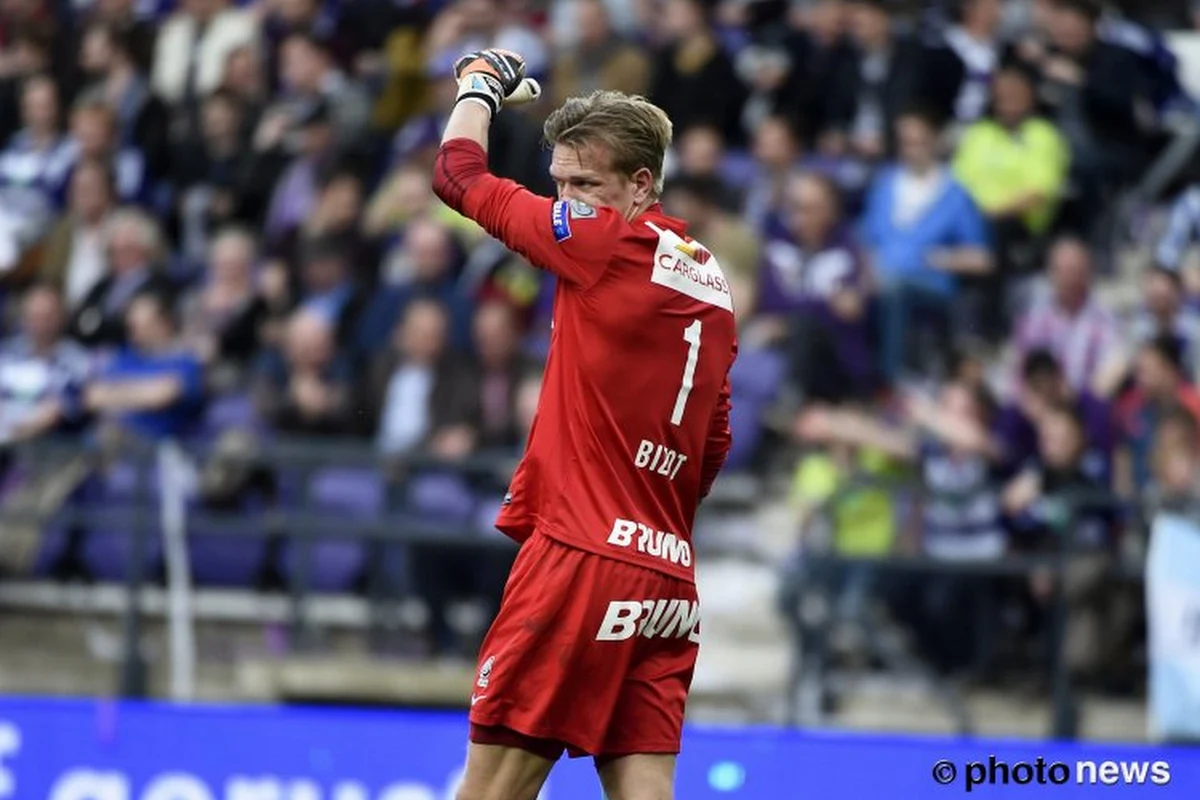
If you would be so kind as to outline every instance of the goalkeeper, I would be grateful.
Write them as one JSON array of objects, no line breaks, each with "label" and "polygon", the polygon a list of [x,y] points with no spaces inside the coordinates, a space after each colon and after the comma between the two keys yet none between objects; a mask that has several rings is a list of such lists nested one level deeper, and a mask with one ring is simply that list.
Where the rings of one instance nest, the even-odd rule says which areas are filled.
[{"label": "goalkeeper", "polygon": [[534,101],[540,93],[517,53],[485,49],[458,61],[459,93],[435,165],[434,188],[441,198],[536,266],[557,275],[551,344],[539,406],[524,457],[514,475],[496,526],[521,544],[497,617],[483,642],[471,703],[471,742],[459,800],[533,800],[560,755],[592,755],[609,800],[671,800],[686,700],[698,650],[700,619],[691,538],[695,512],[725,460],[730,444],[728,374],[737,349],[730,289],[715,257],[687,235],[685,222],[666,216],[658,202],[672,126],[662,110],[642,99],[608,91],[566,101],[544,124],[558,199],[541,197],[488,173],[485,149],[490,122],[505,104]]}]

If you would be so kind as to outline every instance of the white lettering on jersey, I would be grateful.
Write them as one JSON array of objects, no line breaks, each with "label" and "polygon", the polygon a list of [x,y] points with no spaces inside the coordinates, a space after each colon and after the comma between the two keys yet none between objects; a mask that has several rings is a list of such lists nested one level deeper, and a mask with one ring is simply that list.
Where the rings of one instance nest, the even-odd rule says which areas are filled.
[{"label": "white lettering on jersey", "polygon": [[[607,540],[608,544],[620,547],[635,547],[638,552],[657,557],[669,562],[687,567],[692,565],[692,554],[690,543],[670,532],[656,530],[650,526],[630,520],[616,519]],[[635,545],[634,533],[638,534]]]},{"label": "white lettering on jersey", "polygon": [[625,641],[637,635],[646,638],[680,639],[685,638],[694,643],[699,643],[700,610],[698,601],[679,599],[638,600],[610,601],[595,637],[596,641]]},{"label": "white lettering on jersey", "polygon": [[729,286],[717,261],[710,252],[697,243],[687,241],[672,231],[660,228],[647,221],[646,225],[659,235],[650,282],[667,287],[700,301],[719,307],[731,312],[733,308]]},{"label": "white lettering on jersey", "polygon": [[688,460],[687,456],[661,444],[658,444],[642,439],[635,455],[635,466],[674,480],[680,469]]}]

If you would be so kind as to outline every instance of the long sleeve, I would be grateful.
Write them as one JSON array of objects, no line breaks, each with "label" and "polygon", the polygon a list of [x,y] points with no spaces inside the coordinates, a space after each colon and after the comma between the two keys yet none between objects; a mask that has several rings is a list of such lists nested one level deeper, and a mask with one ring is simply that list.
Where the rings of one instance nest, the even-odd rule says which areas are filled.
[{"label": "long sleeve", "polygon": [[703,458],[699,497],[704,498],[709,494],[717,476],[724,464],[732,446],[732,434],[730,426],[731,396],[731,384],[727,375],[724,384],[718,398],[718,402],[711,421]]},{"label": "long sleeve", "polygon": [[569,282],[583,288],[592,286],[604,272],[619,241],[632,230],[624,218],[611,208],[595,208],[577,201],[555,200],[534,194],[513,181],[497,177],[488,171],[486,153],[477,143],[466,139],[454,139],[441,146],[435,163],[433,186],[435,192],[447,205],[473,220],[511,250],[524,256],[535,266],[549,271]]}]

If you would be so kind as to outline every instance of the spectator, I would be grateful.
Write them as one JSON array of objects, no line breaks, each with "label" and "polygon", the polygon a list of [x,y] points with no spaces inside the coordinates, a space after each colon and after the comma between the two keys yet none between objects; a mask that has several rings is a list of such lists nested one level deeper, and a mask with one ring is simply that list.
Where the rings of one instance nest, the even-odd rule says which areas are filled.
[{"label": "spectator", "polygon": [[937,39],[921,50],[918,83],[923,99],[945,120],[955,120],[962,125],[970,124],[984,115],[988,105],[989,85],[998,64],[1000,49],[999,31],[1002,20],[1003,0],[953,0],[948,4],[950,12],[949,23]]},{"label": "spectator", "polygon": [[[860,413],[811,410],[801,415],[796,428],[801,437],[811,441],[839,442],[870,447],[899,460],[917,464],[922,478],[922,549],[930,558],[948,561],[989,561],[1004,555],[1009,543],[1003,526],[995,468],[1001,450],[988,434],[983,400],[961,385],[949,384],[942,389],[937,402],[915,397],[907,406],[908,427],[897,429]],[[990,621],[981,613],[987,596],[994,591],[990,584],[973,575],[942,574],[896,583],[893,611],[915,630],[920,642],[942,672],[958,671],[980,656],[975,642],[986,641],[986,637],[962,637],[963,628],[985,625]]]},{"label": "spectator", "polygon": [[83,394],[84,409],[100,418],[101,424],[112,424],[122,433],[153,440],[183,437],[193,432],[200,421],[205,396],[203,367],[197,358],[180,345],[176,320],[169,296],[143,291],[128,304],[127,318],[129,348],[118,354],[86,387]]},{"label": "spectator", "polygon": [[1184,379],[1181,347],[1172,336],[1160,336],[1144,345],[1138,354],[1135,366],[1135,383],[1117,402],[1116,415],[1123,446],[1118,452],[1114,485],[1121,497],[1133,497],[1135,492],[1148,487],[1152,471],[1152,449],[1160,423],[1176,408],[1182,408],[1200,422],[1200,393]]},{"label": "spectator", "polygon": [[[289,132],[295,136],[296,154],[272,183],[274,187],[267,213],[265,232],[270,246],[277,246],[298,229],[316,207],[322,174],[332,166],[336,155],[335,138],[330,108],[323,100],[293,109],[288,113],[281,111],[266,114],[256,135],[255,146],[267,158],[279,153]],[[271,171],[260,177],[267,178]]]},{"label": "spectator", "polygon": [[839,193],[828,179],[809,173],[794,176],[788,185],[782,222],[769,229],[757,291],[758,320],[745,336],[754,340],[754,331],[766,331],[758,336],[772,339],[787,332],[794,380],[808,397],[835,402],[850,398],[862,398],[871,389],[874,367],[866,312],[871,286],[861,255],[842,220]]},{"label": "spectator", "polygon": [[1146,271],[1143,284],[1144,305],[1127,327],[1121,340],[1126,349],[1112,354],[1105,364],[1097,381],[1098,389],[1108,395],[1114,394],[1128,378],[1136,350],[1148,342],[1160,336],[1167,336],[1177,340],[1183,356],[1184,374],[1189,381],[1200,379],[1200,313],[1184,305],[1183,286],[1179,275],[1175,271],[1155,267]]},{"label": "spectator", "polygon": [[734,276],[755,284],[760,264],[758,239],[753,229],[740,219],[724,210],[721,205],[722,186],[714,178],[693,178],[684,176],[668,184],[662,201],[669,214],[688,221],[690,235],[703,244],[717,259],[727,277]]},{"label": "spectator", "polygon": [[337,169],[321,177],[313,210],[298,227],[271,248],[271,257],[289,263],[294,263],[302,259],[306,251],[320,247],[321,241],[337,241],[344,250],[344,256],[357,282],[365,287],[374,284],[378,271],[378,253],[372,242],[364,238],[360,231],[360,219],[363,207],[363,181],[353,172],[343,169]]},{"label": "spectator", "polygon": [[786,182],[800,160],[801,152],[796,133],[783,116],[773,116],[765,119],[754,129],[752,147],[756,173],[748,183],[742,215],[754,230],[762,230],[769,216],[780,211]]},{"label": "spectator", "polygon": [[[1107,475],[1095,469],[1086,456],[1083,421],[1072,408],[1051,408],[1043,415],[1039,427],[1039,454],[1006,488],[1003,500],[1021,550],[1052,555],[1061,553],[1065,541],[1072,554],[1061,577],[1066,613],[1064,640],[1060,644],[1065,665],[1074,677],[1094,678],[1117,662],[1118,651],[1127,641],[1120,633],[1130,620],[1127,605],[1105,580],[1114,563],[1115,510],[1107,500]],[[1029,591],[1040,626],[1048,625],[1055,601],[1055,575],[1050,567],[1040,567],[1029,576]],[[1049,646],[1044,653],[1046,668],[1052,668],[1054,653]]]},{"label": "spectator", "polygon": [[48,78],[57,86],[65,84],[63,64],[52,58],[51,49],[54,43],[54,31],[44,26],[38,25],[32,27],[11,29],[11,40],[6,43],[6,60],[7,70],[0,75],[0,142],[7,142],[21,125],[21,113],[22,95],[27,84],[39,76]]},{"label": "spectator", "polygon": [[1194,688],[1195,669],[1186,637],[1193,627],[1195,602],[1200,598],[1200,522],[1196,519],[1200,497],[1200,428],[1189,413],[1178,409],[1162,421],[1155,444],[1155,477],[1159,496],[1151,528],[1145,575],[1149,673],[1148,696],[1150,735],[1153,740],[1195,745],[1200,738],[1200,700]]},{"label": "spectator", "polygon": [[282,348],[265,351],[258,362],[253,385],[253,393],[259,416],[280,433],[307,436],[346,436],[354,433],[359,424],[354,399],[354,381],[350,362],[337,352],[334,328],[327,317],[308,309],[299,309],[288,319]]},{"label": "spectator", "polygon": [[357,318],[367,298],[365,289],[355,277],[351,260],[353,256],[352,244],[341,235],[319,236],[305,245],[300,255],[301,265],[297,295],[299,307],[323,318],[335,330],[335,339],[339,348],[352,346]]},{"label": "spectator", "polygon": [[[158,31],[153,20],[142,17],[138,13],[136,0],[96,0],[84,7],[79,32],[84,33],[93,25],[104,25],[129,44],[129,49],[133,56],[134,65],[139,73],[149,74],[152,68]],[[72,49],[73,53],[82,50],[82,43],[77,43]]]},{"label": "spectator", "polygon": [[846,38],[847,16],[846,4],[841,0],[815,0],[813,3],[793,3],[787,28],[769,27],[757,35],[760,40],[779,49],[786,55],[788,67],[780,85],[771,92],[771,114],[784,117],[799,133],[804,146],[810,149],[817,149],[819,134],[832,130],[835,95],[829,88],[844,83],[857,67],[857,57],[851,44]]},{"label": "spectator", "polygon": [[268,89],[259,52],[253,44],[246,44],[233,49],[227,56],[219,87],[213,91],[226,92],[239,103],[243,113],[242,129],[241,133],[244,140],[250,140],[257,129],[268,102]]},{"label": "spectator", "polygon": [[1022,365],[1020,380],[1009,403],[1001,409],[995,428],[996,438],[1004,443],[1004,455],[1007,466],[1014,471],[1038,456],[1039,427],[1053,409],[1070,411],[1083,427],[1083,457],[1088,472],[1109,475],[1115,440],[1113,409],[1109,403],[1093,394],[1087,387],[1076,390],[1070,386],[1057,359],[1048,349],[1034,349],[1027,354]]},{"label": "spectator", "polygon": [[202,262],[207,254],[208,241],[213,231],[230,222],[255,220],[261,215],[261,209],[253,207],[253,198],[260,193],[250,187],[252,158],[243,135],[243,108],[235,96],[219,89],[204,100],[198,134],[191,134],[178,145],[171,162],[170,181],[175,190],[182,252],[190,263]]},{"label": "spectator", "polygon": [[899,114],[913,102],[915,73],[919,66],[919,53],[914,42],[896,33],[888,0],[850,0],[850,35],[857,49],[857,58],[852,68],[840,71],[839,80],[827,88],[830,96],[829,128],[821,132],[821,150],[832,155],[849,155],[871,164],[881,161],[894,153],[893,139]]},{"label": "spectator", "polygon": [[148,82],[138,67],[132,42],[114,28],[101,24],[92,24],[85,32],[81,43],[80,64],[89,83],[81,99],[106,104],[113,110],[117,132],[115,140],[119,147],[138,149],[145,158],[148,169],[155,175],[167,167],[169,119],[168,109],[152,92]]},{"label": "spectator", "polygon": [[461,458],[474,450],[479,440],[480,398],[477,375],[447,348],[448,318],[445,309],[435,300],[419,299],[409,304],[393,335],[392,348],[376,366],[372,395],[379,410],[376,444],[381,453],[395,460],[422,451],[442,458]]},{"label": "spectator", "polygon": [[946,331],[953,329],[952,311],[958,288],[956,276],[984,276],[992,269],[985,222],[969,195],[937,157],[937,129],[931,117],[921,113],[905,113],[896,122],[900,162],[878,173],[871,187],[862,224],[863,245],[870,249],[879,283],[884,375],[894,381],[906,361],[907,350],[914,340],[910,334],[928,314]]},{"label": "spectator", "polygon": [[169,294],[173,289],[169,280],[159,272],[158,264],[163,248],[159,229],[152,219],[137,209],[125,209],[111,213],[106,225],[105,242],[107,254],[105,274],[96,282],[79,303],[70,326],[71,336],[87,346],[121,346],[126,340],[126,315],[133,297],[142,293]]},{"label": "spectator", "polygon": [[990,221],[1001,263],[1001,277],[1030,272],[1037,238],[1048,232],[1065,189],[1070,153],[1066,143],[1053,124],[1037,115],[1033,82],[1026,73],[1015,67],[1006,67],[996,74],[992,87],[992,100],[989,115],[965,129],[954,158],[954,173]]},{"label": "spectator", "polygon": [[394,250],[382,269],[381,281],[385,288],[373,299],[359,329],[360,346],[369,351],[384,342],[410,300],[420,297],[437,299],[450,315],[450,341],[453,348],[461,352],[470,347],[470,301],[459,286],[461,254],[453,234],[445,224],[432,219],[421,219],[413,222],[406,231],[401,246]]},{"label": "spectator", "polygon": [[525,57],[529,75],[541,78],[547,77],[549,70],[549,55],[543,39],[519,17],[520,10],[492,0],[452,0],[436,18],[426,38],[427,52],[436,53],[452,51],[456,54],[492,47],[512,50],[520,53]]},{"label": "spectator", "polygon": [[705,6],[698,0],[667,0],[661,20],[665,48],[656,56],[650,99],[667,113],[678,131],[700,124],[713,125],[725,141],[736,146],[746,141],[741,126],[741,115],[745,92],[734,71],[733,65],[723,51],[710,26]]},{"label": "spectator", "polygon": [[1050,293],[1035,300],[1031,308],[1017,323],[1015,342],[1018,357],[1023,358],[1035,349],[1048,349],[1060,363],[1072,389],[1078,391],[1093,387],[1103,363],[1117,348],[1119,335],[1115,318],[1094,294],[1092,288],[1091,254],[1086,244],[1074,238],[1060,238],[1049,250],[1049,267]]},{"label": "spectator", "polygon": [[109,165],[102,161],[88,160],[78,164],[72,175],[66,214],[59,219],[47,237],[40,277],[62,291],[68,311],[74,312],[107,273],[106,228],[116,203]]},{"label": "spectator", "polygon": [[258,38],[257,22],[249,11],[232,7],[228,0],[184,0],[179,9],[161,27],[157,37],[151,83],[156,94],[173,107],[186,109],[219,86],[230,54],[237,48],[255,44]]},{"label": "spectator", "polygon": [[504,301],[492,300],[479,305],[474,317],[473,338],[478,361],[479,403],[479,446],[490,451],[510,453],[515,451],[522,441],[517,409],[517,394],[520,382],[527,369],[520,351],[520,334],[514,309]]},{"label": "spectator", "polygon": [[65,202],[70,172],[81,162],[87,160],[99,160],[109,164],[113,175],[113,184],[117,197],[124,203],[146,202],[151,185],[144,157],[137,149],[119,146],[115,115],[106,102],[85,100],[75,106],[71,120],[71,134],[68,146],[70,155],[62,182],[56,187],[55,198],[60,207]]},{"label": "spectator", "polygon": [[235,376],[248,366],[258,348],[260,327],[266,315],[266,303],[257,293],[255,279],[256,242],[248,229],[228,228],[219,233],[213,240],[206,282],[183,299],[183,339],[210,371],[219,366],[233,367]]},{"label": "spectator", "polygon": [[1056,0],[1050,27],[1051,50],[1040,65],[1041,84],[1039,95],[1050,103],[1056,121],[1071,146],[1073,173],[1090,188],[1104,190],[1131,180],[1143,169],[1151,152],[1140,119],[1152,106],[1143,69],[1136,56],[1122,47],[1100,40],[1096,31],[1102,8],[1097,0]]},{"label": "spectator", "polygon": [[323,102],[328,103],[341,144],[352,144],[365,132],[370,116],[370,99],[359,85],[336,67],[325,42],[311,33],[290,33],[282,43],[280,65],[283,89],[279,104]]},{"label": "spectator", "polygon": [[572,4],[575,20],[575,28],[572,32],[577,40],[571,47],[561,49],[554,62],[552,86],[555,94],[554,105],[559,105],[571,96],[583,96],[599,89],[616,90],[631,94],[646,94],[650,79],[650,64],[641,51],[614,32],[610,23],[609,13],[602,0],[577,0]]},{"label": "spectator", "polygon": [[[1084,421],[1074,408],[1052,405],[1039,415],[1036,453],[1010,482],[1004,491],[1004,507],[1020,537],[1020,549],[1057,552],[1061,535],[1068,535],[1074,548],[1108,548],[1112,546],[1114,514],[1106,501],[1109,477],[1102,462],[1089,458]],[[1044,603],[1049,602],[1049,575],[1040,575],[1034,580],[1037,599]]]},{"label": "spectator", "polygon": [[78,398],[91,370],[91,359],[82,348],[64,337],[65,315],[61,296],[53,286],[38,284],[29,289],[23,297],[20,332],[0,344],[0,452],[13,442],[34,439],[78,421]]},{"label": "spectator", "polygon": [[0,275],[15,268],[25,250],[38,239],[51,222],[55,195],[70,166],[70,148],[60,131],[58,92],[51,78],[43,76],[27,80],[21,91],[21,128],[9,141],[0,158]]},{"label": "spectator", "polygon": [[[1200,286],[1200,281],[1196,278],[1200,270],[1188,269],[1188,253],[1200,245],[1200,180],[1176,197],[1172,206],[1168,226],[1156,248],[1156,259],[1159,266],[1179,272],[1190,279],[1191,286]],[[1193,290],[1191,294],[1200,296],[1200,291]]]}]

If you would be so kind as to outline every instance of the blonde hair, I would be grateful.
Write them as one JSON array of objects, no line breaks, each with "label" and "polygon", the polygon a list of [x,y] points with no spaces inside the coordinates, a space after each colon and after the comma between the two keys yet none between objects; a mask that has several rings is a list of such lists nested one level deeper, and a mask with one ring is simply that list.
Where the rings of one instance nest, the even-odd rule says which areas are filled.
[{"label": "blonde hair", "polygon": [[672,139],[672,123],[663,110],[642,97],[609,90],[598,90],[587,96],[570,98],[547,118],[543,130],[546,143],[551,146],[559,144],[578,146],[594,143],[604,144],[612,154],[614,168],[629,177],[642,168],[649,169],[654,178],[654,193],[659,196],[663,190],[663,161]]}]

